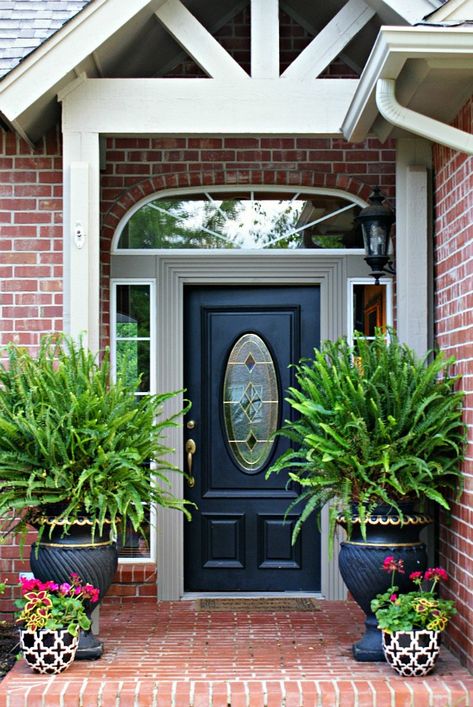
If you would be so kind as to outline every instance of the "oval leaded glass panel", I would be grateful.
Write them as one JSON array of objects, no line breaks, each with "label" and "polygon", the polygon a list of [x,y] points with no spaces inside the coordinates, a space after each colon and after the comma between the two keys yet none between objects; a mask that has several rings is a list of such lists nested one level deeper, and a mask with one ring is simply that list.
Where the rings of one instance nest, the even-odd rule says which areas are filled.
[{"label": "oval leaded glass panel", "polygon": [[279,389],[275,364],[267,346],[261,337],[253,333],[247,333],[240,337],[231,350],[226,367],[223,388],[223,398],[225,429],[230,450],[237,465],[246,472],[255,473],[262,468],[270,455],[274,442],[272,436],[277,429],[279,410]]}]

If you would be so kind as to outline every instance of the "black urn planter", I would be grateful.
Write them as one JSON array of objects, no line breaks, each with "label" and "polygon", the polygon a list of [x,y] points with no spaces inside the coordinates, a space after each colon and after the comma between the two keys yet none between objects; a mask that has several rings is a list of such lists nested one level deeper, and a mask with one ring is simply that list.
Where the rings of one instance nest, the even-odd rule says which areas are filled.
[{"label": "black urn planter", "polygon": [[[71,573],[76,572],[84,583],[89,583],[99,589],[99,602],[101,601],[111,584],[117,568],[117,551],[115,542],[111,541],[109,530],[102,535],[97,532],[93,535],[91,522],[84,518],[72,523],[64,536],[64,523],[59,522],[53,517],[46,517],[38,522],[45,526],[41,541],[32,544],[30,555],[30,566],[35,577],[44,582],[50,580],[58,583],[69,582]],[[100,658],[103,653],[103,645],[90,630],[80,632],[79,644],[76,655],[76,660],[94,660]],[[87,602],[85,608],[88,618],[98,605]]]},{"label": "black urn planter", "polygon": [[[356,661],[369,662],[379,662],[385,660],[382,642],[382,635],[377,625],[377,620],[371,610],[371,601],[377,594],[385,592],[391,584],[391,574],[382,570],[383,562],[386,556],[393,556],[396,561],[403,560],[405,573],[396,575],[395,582],[402,593],[415,589],[409,578],[410,572],[426,570],[427,564],[426,546],[419,540],[419,532],[433,520],[428,516],[414,512],[412,504],[401,504],[404,519],[402,523],[397,511],[389,506],[377,506],[366,522],[366,540],[362,536],[359,516],[354,511],[351,539],[341,543],[339,558],[339,568],[343,579],[352,596],[366,614],[365,626],[366,630],[361,639],[353,645],[353,654]],[[341,518],[338,523],[345,528],[345,522]]]}]

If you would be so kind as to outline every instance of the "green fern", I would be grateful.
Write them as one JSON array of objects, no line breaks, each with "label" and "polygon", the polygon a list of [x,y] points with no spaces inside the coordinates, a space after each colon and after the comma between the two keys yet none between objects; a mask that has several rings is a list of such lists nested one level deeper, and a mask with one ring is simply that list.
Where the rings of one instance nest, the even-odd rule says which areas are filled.
[{"label": "green fern", "polygon": [[172,495],[169,490],[169,473],[179,471],[166,460],[171,451],[164,442],[169,428],[177,426],[182,412],[170,417],[163,416],[164,406],[176,393],[135,397],[136,386],[121,374],[115,383],[111,383],[108,351],[99,365],[92,353],[65,336],[43,338],[37,357],[12,344],[7,347],[7,363],[0,368],[0,516],[4,532],[23,532],[28,522],[34,522],[47,506],[55,506],[68,524],[85,514],[93,521],[95,530],[102,533],[105,522],[110,522],[114,533],[125,532],[127,522],[138,532],[144,530],[146,505],[154,504],[182,511],[188,518],[187,502]]},{"label": "green fern", "polygon": [[295,543],[302,524],[312,512],[318,512],[330,500],[329,527],[334,530],[337,516],[341,513],[350,535],[353,503],[357,504],[361,520],[379,504],[390,504],[402,515],[400,503],[407,500],[417,501],[421,508],[428,499],[449,510],[448,498],[462,491],[461,463],[466,437],[465,426],[462,420],[462,392],[457,389],[458,376],[449,374],[454,359],[446,359],[442,353],[428,354],[420,360],[407,345],[400,344],[394,332],[377,331],[373,341],[368,341],[360,334],[355,335],[355,344],[351,348],[345,339],[324,343],[320,350],[315,349],[313,359],[305,359],[295,366],[298,388],[289,388],[287,401],[298,414],[296,421],[287,421],[278,434],[288,437],[295,447],[283,454],[269,470],[266,477],[287,469],[291,479],[301,484],[300,494],[291,504],[290,509],[302,504],[302,514],[292,533]]}]

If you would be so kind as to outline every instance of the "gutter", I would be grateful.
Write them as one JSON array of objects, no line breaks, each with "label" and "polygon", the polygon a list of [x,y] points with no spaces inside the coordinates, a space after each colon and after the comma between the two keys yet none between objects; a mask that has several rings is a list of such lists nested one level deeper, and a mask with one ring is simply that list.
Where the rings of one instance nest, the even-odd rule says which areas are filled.
[{"label": "gutter", "polygon": [[432,141],[469,155],[473,155],[473,135],[431,118],[401,105],[397,100],[395,94],[396,83],[394,79],[380,79],[376,82],[376,104],[381,115],[391,124]]}]

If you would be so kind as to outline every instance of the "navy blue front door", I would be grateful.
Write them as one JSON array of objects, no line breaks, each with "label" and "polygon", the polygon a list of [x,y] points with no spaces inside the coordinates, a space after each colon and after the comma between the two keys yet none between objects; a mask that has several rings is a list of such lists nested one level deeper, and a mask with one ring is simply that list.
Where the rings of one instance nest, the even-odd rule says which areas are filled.
[{"label": "navy blue front door", "polygon": [[291,546],[291,533],[298,516],[296,509],[285,519],[285,510],[296,494],[283,473],[265,480],[266,469],[290,444],[285,438],[272,439],[272,432],[293,414],[284,398],[284,391],[294,383],[294,371],[289,365],[310,354],[320,339],[320,292],[317,286],[285,287],[194,287],[186,289],[185,310],[185,377],[186,395],[193,403],[185,422],[186,461],[191,451],[193,486],[186,483],[186,497],[198,504],[191,523],[185,523],[185,591],[315,591],[320,589],[320,537],[314,520],[307,521],[296,545]]}]

